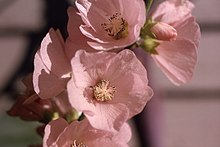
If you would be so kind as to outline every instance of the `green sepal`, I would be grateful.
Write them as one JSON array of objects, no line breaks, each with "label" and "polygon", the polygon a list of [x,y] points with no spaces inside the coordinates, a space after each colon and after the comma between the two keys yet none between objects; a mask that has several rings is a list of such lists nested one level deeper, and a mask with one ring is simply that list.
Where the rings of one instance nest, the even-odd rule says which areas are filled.
[{"label": "green sepal", "polygon": [[153,0],[149,0],[145,1],[146,3],[146,15],[148,15],[148,14],[153,2]]},{"label": "green sepal", "polygon": [[150,29],[158,22],[153,21],[152,18],[151,18],[147,19],[147,20],[144,25],[141,29],[140,37],[143,39],[147,38],[145,37],[148,36],[146,37],[156,38],[155,34],[153,32],[152,33]]},{"label": "green sepal", "polygon": [[55,120],[59,118],[60,116],[58,112],[53,112],[52,115],[52,120]]},{"label": "green sepal", "polygon": [[78,118],[80,117],[78,112],[74,109],[70,111],[66,116],[66,118],[67,122],[71,123],[72,121],[80,119]]},{"label": "green sepal", "polygon": [[157,40],[150,37],[145,37],[145,40],[144,38],[140,46],[147,52],[151,54],[158,54],[158,51],[157,53],[156,48],[159,44],[160,46],[160,44]]}]

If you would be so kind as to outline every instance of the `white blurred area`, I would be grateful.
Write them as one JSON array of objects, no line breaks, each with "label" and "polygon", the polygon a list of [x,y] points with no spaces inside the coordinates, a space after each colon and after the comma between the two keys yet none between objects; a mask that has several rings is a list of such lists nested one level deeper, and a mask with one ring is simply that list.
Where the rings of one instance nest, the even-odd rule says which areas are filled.
[{"label": "white blurred area", "polygon": [[30,31],[36,30],[36,31],[43,27],[44,23],[42,16],[43,12],[44,4],[43,0],[0,0],[0,8],[1,6],[0,13],[0,28],[3,29],[9,29],[14,30],[12,29],[27,30],[25,31],[32,30]]},{"label": "white blurred area", "polygon": [[[161,122],[157,122],[157,127],[152,123],[152,130],[157,131],[155,137],[161,138],[163,146],[159,147],[220,147],[220,67],[219,49],[220,39],[220,0],[214,0],[208,1],[204,0],[192,0],[195,5],[194,14],[201,25],[202,35],[201,43],[198,52],[199,53],[197,66],[194,77],[190,83],[179,87],[173,86],[152,61],[148,70],[150,70],[157,92],[162,92],[159,98],[160,112],[161,114],[154,117],[160,117]],[[44,25],[43,15],[44,5],[44,0],[0,0],[0,82],[0,90],[5,85],[21,63],[25,53],[29,39],[23,35],[22,32],[29,31],[39,31]],[[1,94],[0,101],[0,118],[3,113],[8,110],[12,103],[8,101],[7,96]],[[162,130],[157,130],[158,124],[161,125]],[[3,4],[6,8],[2,9]]]}]

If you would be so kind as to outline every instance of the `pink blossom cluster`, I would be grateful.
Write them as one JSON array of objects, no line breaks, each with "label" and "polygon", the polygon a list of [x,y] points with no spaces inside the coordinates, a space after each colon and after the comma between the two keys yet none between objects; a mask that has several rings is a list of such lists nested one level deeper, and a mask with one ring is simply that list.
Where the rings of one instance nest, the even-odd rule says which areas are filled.
[{"label": "pink blossom cluster", "polygon": [[157,6],[155,10],[149,10],[152,0],[148,3],[143,0],[76,0],[74,7],[69,7],[67,11],[69,19],[67,27],[68,33],[68,37],[64,39],[59,30],[55,30],[51,28],[42,41],[40,46],[35,55],[34,60],[34,71],[24,81],[27,89],[24,95],[18,97],[17,102],[8,112],[11,116],[18,116],[24,120],[40,122],[44,124],[38,129],[43,138],[42,147],[97,147],[101,146],[110,147],[127,147],[132,134],[131,130],[127,122],[134,116],[140,113],[144,108],[153,95],[153,91],[149,85],[147,71],[132,50],[138,48],[142,48],[153,57],[152,58],[172,83],[179,85],[190,81],[193,74],[197,59],[197,50],[201,34],[199,27],[191,13],[194,6],[189,0],[166,0]]}]

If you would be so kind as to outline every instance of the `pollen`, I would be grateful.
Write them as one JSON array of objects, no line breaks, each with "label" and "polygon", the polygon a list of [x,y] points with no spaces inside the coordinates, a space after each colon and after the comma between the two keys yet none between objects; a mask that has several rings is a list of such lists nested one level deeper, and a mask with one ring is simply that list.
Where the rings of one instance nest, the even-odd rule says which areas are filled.
[{"label": "pollen", "polygon": [[119,39],[127,37],[129,33],[128,30],[128,24],[126,20],[122,17],[120,13],[116,13],[114,14],[110,17],[108,18],[108,22],[102,23],[101,25],[103,28],[107,33],[107,34],[116,40],[120,40]]},{"label": "pollen", "polygon": [[94,86],[93,85],[93,89],[94,99],[95,99],[100,102],[112,101],[111,100],[113,99],[115,91],[116,91],[116,88],[113,86],[109,84],[111,83],[107,80],[101,80],[101,81]]},{"label": "pollen", "polygon": [[72,145],[72,147],[88,147],[88,146],[82,143],[77,144],[77,141],[75,139]]}]

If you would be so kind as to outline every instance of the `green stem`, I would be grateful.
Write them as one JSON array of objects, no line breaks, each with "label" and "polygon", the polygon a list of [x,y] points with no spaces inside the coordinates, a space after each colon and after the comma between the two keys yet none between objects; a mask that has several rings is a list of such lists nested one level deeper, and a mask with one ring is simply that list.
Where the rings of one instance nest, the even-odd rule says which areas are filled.
[{"label": "green stem", "polygon": [[148,16],[148,13],[153,2],[153,0],[147,0],[146,5],[146,13]]}]

